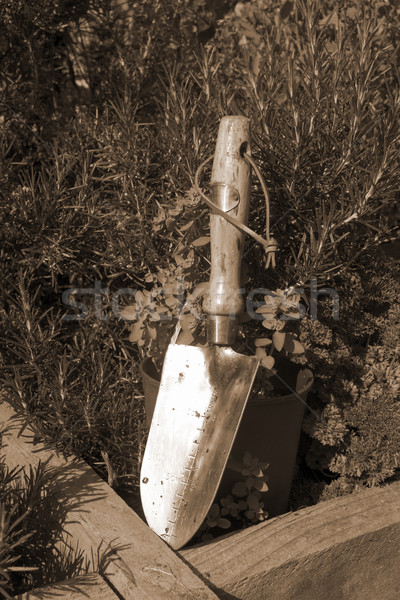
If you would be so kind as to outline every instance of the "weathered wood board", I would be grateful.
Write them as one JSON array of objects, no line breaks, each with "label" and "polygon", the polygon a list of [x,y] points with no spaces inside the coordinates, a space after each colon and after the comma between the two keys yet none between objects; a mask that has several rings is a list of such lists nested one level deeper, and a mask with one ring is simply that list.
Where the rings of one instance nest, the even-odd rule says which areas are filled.
[{"label": "weathered wood board", "polygon": [[[144,522],[86,464],[79,461],[66,461],[52,453],[50,464],[61,467],[65,498],[76,499],[77,505],[71,513],[67,528],[70,544],[86,551],[88,558],[102,544],[103,549],[112,546],[115,550],[114,559],[106,571],[106,581],[110,582],[119,597],[128,600],[217,600],[362,600],[400,600],[400,482],[346,496],[282,516],[202,546],[186,549],[176,554],[150,530]],[[5,453],[8,466],[34,464],[51,455],[32,443],[31,433],[17,439],[18,428],[9,433]],[[0,421],[9,422],[14,411],[4,402],[0,407]],[[24,600],[39,600],[38,592],[32,592]],[[100,590],[110,594],[108,589],[99,580]],[[99,594],[95,600],[109,600]]]},{"label": "weathered wood board", "polygon": [[183,550],[179,553],[219,589],[225,590],[219,598],[229,600],[333,600],[400,600],[400,481],[387,486],[361,491],[278,517],[201,547]]},{"label": "weathered wood board", "polygon": [[[72,547],[78,547],[85,552],[89,560],[99,547],[104,551],[111,547],[114,549],[114,558],[107,567],[106,578],[125,600],[181,600],[185,599],[213,600],[217,598],[205,582],[192,571],[137,515],[86,463],[76,460],[65,460],[54,453],[43,450],[42,446],[33,444],[33,435],[28,429],[18,438],[19,427],[15,423],[5,437],[5,445],[3,452],[8,467],[29,465],[48,460],[50,465],[60,467],[59,479],[63,487],[62,494],[64,499],[75,504],[69,515],[68,522],[65,527]],[[13,410],[4,400],[0,405],[0,422],[12,424]]]},{"label": "weathered wood board", "polygon": [[99,574],[92,573],[78,577],[41,589],[34,590],[21,595],[16,596],[14,600],[50,600],[52,597],[55,600],[119,600],[117,595],[113,592],[109,586]]}]

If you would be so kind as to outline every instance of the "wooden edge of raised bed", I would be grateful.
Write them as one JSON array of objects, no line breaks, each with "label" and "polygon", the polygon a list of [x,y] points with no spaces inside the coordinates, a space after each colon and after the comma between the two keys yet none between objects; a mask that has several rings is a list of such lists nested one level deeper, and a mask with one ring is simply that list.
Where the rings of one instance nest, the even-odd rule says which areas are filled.
[{"label": "wooden edge of raised bed", "polygon": [[226,536],[206,545],[181,550],[182,557],[221,590],[220,599],[261,600],[359,600],[399,600],[400,593],[400,481],[382,487],[364,490],[275,518],[232,535]]},{"label": "wooden edge of raised bed", "polygon": [[92,573],[70,579],[44,588],[31,591],[15,597],[15,600],[51,600],[49,599],[64,600],[119,600],[118,596],[116,595],[102,577],[98,574]]},{"label": "wooden edge of raised bed", "polygon": [[18,437],[20,427],[13,419],[15,413],[8,403],[0,400],[0,421],[9,426],[9,431],[4,435],[3,454],[8,467],[36,465],[41,461],[49,461],[49,465],[60,468],[59,480],[62,484],[63,501],[74,505],[70,510],[65,528],[69,545],[84,552],[90,561],[98,548],[105,550],[113,548],[114,552],[105,574],[105,578],[124,600],[176,600],[194,598],[198,600],[215,600],[217,597],[201,578],[145,524],[133,510],[83,461],[73,460],[66,460],[54,453],[46,450],[39,444],[33,445],[33,433],[28,428]]}]

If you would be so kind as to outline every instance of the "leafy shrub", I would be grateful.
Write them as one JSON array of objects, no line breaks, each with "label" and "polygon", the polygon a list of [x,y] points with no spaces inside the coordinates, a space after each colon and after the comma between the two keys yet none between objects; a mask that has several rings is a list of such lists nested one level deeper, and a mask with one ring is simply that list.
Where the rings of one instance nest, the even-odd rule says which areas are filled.
[{"label": "leafy shrub", "polygon": [[[1,459],[0,465],[0,515],[2,526],[0,546],[0,592],[3,598],[10,598],[29,589],[74,576],[87,571],[88,565],[79,549],[73,551],[67,548],[64,537],[64,527],[66,515],[71,506],[64,501],[60,501],[61,488],[57,470],[40,463],[37,467],[24,470],[17,468],[10,470]],[[67,551],[61,552],[62,546]]]},{"label": "leafy shrub", "polygon": [[137,478],[139,454],[142,441],[141,424],[142,409],[139,395],[137,391],[138,379],[134,363],[118,333],[117,322],[112,326],[108,322],[88,317],[84,327],[77,326],[75,320],[71,332],[63,323],[60,315],[52,309],[43,310],[43,305],[36,300],[42,290],[34,285],[34,281],[26,282],[20,279],[17,292],[13,300],[9,295],[7,315],[4,321],[6,341],[3,356],[4,364],[3,381],[8,391],[7,399],[25,419],[26,423],[31,422],[35,432],[44,442],[64,453],[72,453],[89,461],[113,485],[126,481],[135,482]]},{"label": "leafy shrub", "polygon": [[100,109],[113,98],[118,97],[132,100],[140,114],[139,121],[146,122],[153,111],[155,98],[160,90],[158,78],[163,70],[163,62],[170,63],[177,59],[184,61],[189,49],[198,45],[201,15],[211,22],[216,18],[215,12],[206,9],[204,0],[197,0],[194,4],[185,0],[163,2],[146,0],[138,3],[98,0],[94,2],[82,2],[77,6],[70,2],[32,2],[28,4],[15,0],[10,2],[2,0],[0,4],[0,15],[3,26],[1,45],[1,63],[3,75],[2,104],[14,134],[13,147],[20,152],[19,158],[26,162],[31,155],[37,165],[39,157],[44,157],[65,128],[65,119],[74,118],[75,107],[85,105]]},{"label": "leafy shrub", "polygon": [[[178,47],[184,56],[188,37],[182,34],[196,17],[186,3],[149,3],[126,6],[98,1],[74,11],[65,5],[59,13],[47,3],[42,7],[1,4],[7,29],[2,60],[7,86],[2,90],[6,117],[0,123],[4,135],[1,155],[3,184],[0,194],[1,239],[3,251],[0,269],[3,284],[0,300],[2,349],[0,374],[11,404],[33,424],[37,435],[57,449],[84,457],[113,485],[136,482],[143,442],[142,424],[142,401],[138,383],[137,353],[124,340],[126,329],[112,302],[146,286],[147,263],[156,264],[165,256],[162,242],[152,243],[153,220],[157,209],[156,198],[165,192],[160,183],[160,157],[169,154],[153,144],[156,128],[153,98],[159,93],[165,68],[159,61],[160,52],[167,63],[175,60]],[[27,70],[17,60],[25,46],[31,49]],[[42,95],[46,98],[45,110],[37,113]],[[89,308],[82,313],[76,300],[86,303]],[[57,82],[45,75],[56,70]],[[59,53],[55,55],[54,44],[59,40]],[[96,297],[96,282],[102,286]]]},{"label": "leafy shrub", "polygon": [[[309,496],[314,501],[387,482],[398,476],[400,460],[399,449],[400,413],[398,403],[400,384],[399,354],[400,324],[398,283],[399,267],[389,268],[382,258],[380,263],[375,259],[361,271],[354,270],[343,273],[337,287],[342,301],[340,321],[335,321],[331,318],[329,301],[320,300],[318,320],[302,320],[300,337],[306,348],[307,359],[315,375],[314,389],[308,400],[310,408],[304,422],[305,433],[302,444],[302,455],[306,465],[311,469],[315,477],[308,490]],[[299,482],[299,488],[305,485]]]},{"label": "leafy shrub", "polygon": [[255,0],[247,3],[238,2],[233,13],[221,23],[215,43],[222,66],[219,73],[225,75],[238,110],[251,119],[255,144],[254,153],[263,166],[263,173],[268,182],[272,198],[273,230],[276,238],[282,241],[280,262],[282,275],[289,283],[307,283],[312,275],[323,279],[355,261],[365,251],[390,235],[390,226],[385,215],[399,186],[399,119],[397,54],[398,30],[392,26],[399,10],[394,4],[349,2],[343,3],[315,1],[277,2]]},{"label": "leafy shrub", "polygon": [[246,451],[240,463],[229,458],[229,468],[238,473],[238,478],[232,489],[231,493],[213,503],[203,523],[192,542],[209,541],[222,530],[231,531],[250,526],[266,519],[268,514],[264,509],[263,496],[268,490],[266,470],[269,464],[259,461],[258,457],[254,457]]},{"label": "leafy shrub", "polygon": [[[146,353],[161,361],[160,347],[166,344],[182,301],[176,282],[181,279],[185,295],[208,278],[208,213],[192,189],[198,164],[212,153],[218,122],[224,114],[244,114],[252,120],[253,150],[271,193],[273,230],[281,245],[278,267],[274,272],[261,270],[262,250],[248,241],[246,252],[247,287],[285,290],[296,283],[306,288],[312,275],[339,287],[346,315],[363,314],[363,329],[371,334],[369,352],[378,352],[379,329],[385,327],[363,302],[365,291],[351,267],[376,258],[366,253],[393,235],[388,213],[399,186],[398,30],[395,26],[398,9],[394,3],[281,2],[262,0],[235,4],[234,10],[216,23],[231,2],[216,11],[205,1],[123,3],[98,0],[72,8],[71,4],[0,2],[5,32],[0,44],[3,77],[0,122],[1,323],[2,348],[0,377],[14,406],[49,444],[87,459],[114,485],[136,480],[143,446],[143,411],[137,364]],[[324,396],[321,386],[343,385],[339,365],[361,372],[360,336],[350,321],[330,324],[303,320],[303,342],[318,347],[326,362],[307,351],[317,379],[315,410],[321,414],[331,399]],[[350,419],[361,420],[361,396],[346,417],[334,407],[327,409],[325,434],[312,424],[313,447],[331,447],[332,457],[351,431]],[[363,467],[359,476],[346,460],[324,461],[333,474],[377,482],[379,468]],[[261,232],[264,200],[254,184],[250,225]],[[135,301],[149,306],[130,327],[115,310],[115,298],[121,313]],[[375,382],[346,375],[367,397]],[[187,341],[200,334],[189,314],[183,326]],[[216,35],[202,48],[200,30],[209,36],[215,26]],[[166,316],[165,337],[155,325],[159,316]],[[386,478],[393,466],[377,460]],[[87,314],[76,302],[87,303]],[[81,314],[81,320],[62,319]],[[288,341],[293,333],[288,322]]]}]

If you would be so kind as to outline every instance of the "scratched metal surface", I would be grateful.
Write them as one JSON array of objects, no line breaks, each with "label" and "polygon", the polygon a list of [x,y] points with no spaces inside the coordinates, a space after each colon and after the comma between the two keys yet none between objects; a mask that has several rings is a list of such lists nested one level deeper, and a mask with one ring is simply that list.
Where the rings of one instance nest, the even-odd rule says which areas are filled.
[{"label": "scratched metal surface", "polygon": [[169,346],[165,359],[160,388],[147,443],[141,470],[141,496],[144,512],[149,526],[175,549],[182,547],[195,533],[203,521],[213,501],[260,362],[255,356],[250,357],[238,354],[228,347],[211,346],[203,348],[175,344]]}]

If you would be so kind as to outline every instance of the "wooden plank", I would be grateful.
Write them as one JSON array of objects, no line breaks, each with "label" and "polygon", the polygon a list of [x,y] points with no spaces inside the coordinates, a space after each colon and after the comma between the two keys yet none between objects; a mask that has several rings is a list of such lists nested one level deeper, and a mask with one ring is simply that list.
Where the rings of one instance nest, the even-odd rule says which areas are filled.
[{"label": "wooden plank", "polygon": [[205,546],[183,550],[179,553],[219,589],[225,590],[220,599],[257,600],[264,598],[271,600],[324,600],[328,597],[332,600],[397,600],[400,596],[400,481],[387,486],[366,490],[329,501],[279,517],[218,540]]},{"label": "wooden plank", "polygon": [[[65,527],[72,547],[80,546],[90,560],[94,551],[100,547],[104,550],[111,547],[114,551],[114,558],[107,567],[106,578],[125,600],[181,600],[185,599],[208,600],[216,600],[217,597],[203,580],[197,576],[189,566],[157,536],[148,527],[139,517],[86,463],[76,460],[65,460],[56,454],[44,450],[42,446],[33,444],[33,434],[27,429],[20,438],[17,434],[19,427],[15,423],[6,436],[3,452],[8,466],[36,465],[39,461],[50,460],[50,465],[61,467],[59,479],[63,487],[63,497],[67,500],[75,503]],[[0,420],[11,425],[14,412],[7,402],[3,401],[0,405]]]},{"label": "wooden plank", "polygon": [[42,589],[37,589],[21,595],[15,596],[15,600],[48,600],[52,598],[59,600],[118,600],[118,596],[114,593],[102,577],[98,574],[92,573],[64,581]]}]

